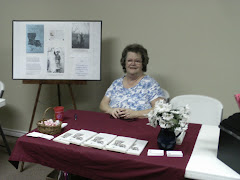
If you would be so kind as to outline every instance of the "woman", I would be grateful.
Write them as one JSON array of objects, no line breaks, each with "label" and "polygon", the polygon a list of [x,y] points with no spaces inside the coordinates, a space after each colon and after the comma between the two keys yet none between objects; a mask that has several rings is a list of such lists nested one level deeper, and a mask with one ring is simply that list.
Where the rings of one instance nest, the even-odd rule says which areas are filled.
[{"label": "woman", "polygon": [[126,74],[122,77],[114,81],[108,89],[105,94],[100,104],[100,110],[111,115],[115,118],[133,119],[134,118],[146,118],[146,114],[154,107],[156,101],[160,99],[164,99],[164,93],[161,89],[159,84],[155,80],[149,76],[144,74],[147,70],[147,66],[149,59],[147,51],[142,45],[136,44],[131,44],[124,49],[122,53],[121,63],[123,70]]}]

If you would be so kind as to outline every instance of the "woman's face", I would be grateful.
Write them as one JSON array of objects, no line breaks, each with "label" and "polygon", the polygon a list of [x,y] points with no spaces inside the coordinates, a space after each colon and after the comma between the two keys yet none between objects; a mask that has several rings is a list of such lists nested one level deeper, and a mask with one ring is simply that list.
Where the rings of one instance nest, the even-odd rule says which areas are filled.
[{"label": "woman's face", "polygon": [[126,70],[127,74],[139,74],[143,73],[142,68],[142,60],[141,55],[142,54],[133,52],[129,52],[127,53],[126,62]]}]

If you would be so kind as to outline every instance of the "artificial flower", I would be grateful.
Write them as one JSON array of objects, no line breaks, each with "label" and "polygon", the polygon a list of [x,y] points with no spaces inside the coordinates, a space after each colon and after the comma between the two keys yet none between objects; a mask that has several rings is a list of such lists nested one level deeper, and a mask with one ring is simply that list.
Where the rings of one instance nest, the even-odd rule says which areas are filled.
[{"label": "artificial flower", "polygon": [[155,103],[155,106],[153,110],[152,110],[147,114],[149,122],[150,123],[146,124],[156,128],[158,124],[161,128],[167,128],[175,132],[175,134],[178,134],[188,129],[189,116],[190,112],[189,106],[187,105],[178,109],[174,109],[170,103],[166,103],[165,101],[161,99]]}]

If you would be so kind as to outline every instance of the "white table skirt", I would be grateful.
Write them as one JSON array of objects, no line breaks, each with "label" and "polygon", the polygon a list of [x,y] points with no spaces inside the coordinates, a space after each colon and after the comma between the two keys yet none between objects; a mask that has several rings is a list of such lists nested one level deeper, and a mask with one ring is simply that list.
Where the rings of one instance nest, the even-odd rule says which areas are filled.
[{"label": "white table skirt", "polygon": [[220,160],[217,157],[218,146],[219,136],[220,130],[218,126],[204,125],[202,125],[196,143],[189,161],[186,168],[185,177],[188,178],[194,179],[213,180],[240,180],[240,175],[225,164]]}]

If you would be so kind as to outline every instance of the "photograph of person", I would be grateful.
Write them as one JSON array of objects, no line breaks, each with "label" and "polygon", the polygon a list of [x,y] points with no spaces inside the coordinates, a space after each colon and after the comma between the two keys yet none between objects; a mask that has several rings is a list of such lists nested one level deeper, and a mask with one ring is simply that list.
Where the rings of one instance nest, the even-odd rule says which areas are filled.
[{"label": "photograph of person", "polygon": [[115,80],[107,90],[102,100],[101,100],[99,108],[102,111],[109,114],[115,118],[131,119],[138,118],[146,118],[147,113],[153,108],[154,108],[155,102],[161,99],[165,99],[164,97],[164,93],[160,87],[159,83],[150,76],[145,74],[147,70],[147,66],[149,59],[147,51],[142,45],[138,44],[131,44],[126,46],[122,53],[122,56],[120,61],[125,75],[120,78]]},{"label": "photograph of person", "polygon": [[47,65],[47,72],[50,73],[64,73],[64,52],[63,48],[59,48],[51,47],[49,48],[48,48]]},{"label": "photograph of person", "polygon": [[72,48],[87,49],[89,49],[90,39],[90,24],[88,23],[73,23],[72,32]]}]

